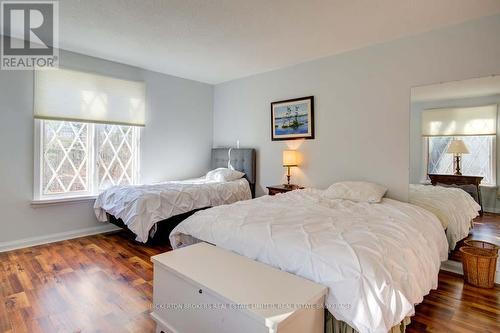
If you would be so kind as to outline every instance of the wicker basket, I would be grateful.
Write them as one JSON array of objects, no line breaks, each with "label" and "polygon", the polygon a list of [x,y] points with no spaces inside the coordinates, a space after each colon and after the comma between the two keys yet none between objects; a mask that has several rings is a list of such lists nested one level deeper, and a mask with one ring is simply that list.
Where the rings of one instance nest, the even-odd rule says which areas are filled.
[{"label": "wicker basket", "polygon": [[498,254],[490,249],[480,248],[476,247],[465,246],[460,248],[462,259],[465,281],[472,285],[483,288],[494,288],[496,266]]},{"label": "wicker basket", "polygon": [[464,240],[465,245],[468,246],[479,248],[488,249],[494,251],[494,253],[497,253],[500,247],[494,244],[488,242],[477,240]]}]

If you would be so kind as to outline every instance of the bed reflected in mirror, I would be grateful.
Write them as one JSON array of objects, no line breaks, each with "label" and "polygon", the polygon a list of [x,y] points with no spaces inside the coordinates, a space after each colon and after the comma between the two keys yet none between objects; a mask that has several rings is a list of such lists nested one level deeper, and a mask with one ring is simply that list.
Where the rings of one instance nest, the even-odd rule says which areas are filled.
[{"label": "bed reflected in mirror", "polygon": [[500,166],[497,160],[498,108],[500,101],[500,76],[494,75],[486,77],[443,83],[411,88],[410,124],[410,178],[409,201],[434,213],[446,231],[452,259],[457,259],[452,250],[459,248],[465,238],[479,239],[498,244],[500,240],[500,235],[495,235],[496,228],[487,228],[488,221],[494,221],[498,218],[494,214],[500,212],[499,194],[497,186],[497,171]]}]

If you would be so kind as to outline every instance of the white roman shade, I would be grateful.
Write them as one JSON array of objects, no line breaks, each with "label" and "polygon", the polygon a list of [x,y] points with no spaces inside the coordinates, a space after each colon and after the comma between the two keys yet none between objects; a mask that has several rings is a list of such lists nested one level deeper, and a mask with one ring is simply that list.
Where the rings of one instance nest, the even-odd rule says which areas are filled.
[{"label": "white roman shade", "polygon": [[42,119],[76,121],[141,126],[145,126],[145,87],[144,82],[132,81],[114,78],[96,74],[65,69],[41,70],[35,72],[34,98],[34,118]]},{"label": "white roman shade", "polygon": [[422,111],[422,136],[468,136],[491,135],[495,135],[497,126],[497,105],[488,105],[488,106],[457,108],[430,109]]}]

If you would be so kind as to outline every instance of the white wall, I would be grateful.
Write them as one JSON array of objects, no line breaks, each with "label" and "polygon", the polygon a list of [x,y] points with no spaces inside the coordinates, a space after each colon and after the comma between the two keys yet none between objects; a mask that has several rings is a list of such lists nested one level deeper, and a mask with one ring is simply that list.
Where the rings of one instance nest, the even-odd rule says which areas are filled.
[{"label": "white wall", "polygon": [[[77,54],[61,51],[61,66],[104,74],[127,79],[144,80],[146,84],[147,122],[141,134],[141,165],[142,181],[148,182],[199,176],[208,170],[210,163],[210,150],[212,146],[212,129],[213,87],[210,85],[143,70],[137,68]],[[29,71],[0,71],[0,152],[1,156],[0,171],[0,249],[10,246],[12,242],[30,238],[36,239],[59,233],[73,233],[83,229],[94,229],[103,225],[96,221],[92,208],[93,202],[87,202],[34,208],[31,204],[33,189],[33,73]]]},{"label": "white wall", "polygon": [[[500,95],[496,95],[468,98],[443,100],[423,102],[415,102],[411,104],[410,127],[410,183],[419,183],[425,178],[426,168],[423,157],[424,151],[423,140],[421,136],[421,117],[422,111],[428,109],[454,107],[469,107],[495,104],[500,105]],[[497,212],[497,205],[500,208],[497,198],[497,187],[481,187],[483,209],[488,212]],[[500,180],[500,159],[500,114],[498,114],[497,124],[496,153],[497,162],[496,163],[496,169],[497,185]]]},{"label": "white wall", "polygon": [[[281,151],[288,146],[295,147],[302,153],[304,162],[292,180],[307,186],[325,187],[337,180],[350,179],[362,179],[376,181],[389,187],[389,196],[403,200],[407,200],[409,177],[409,131],[410,87],[420,85],[483,76],[500,72],[500,16],[494,16],[428,33],[366,48],[310,62],[217,85],[214,94],[214,146],[234,145],[238,138],[242,146],[258,148],[258,194],[263,194],[266,186],[284,181],[284,171],[281,165]],[[316,139],[302,142],[272,142],[270,138],[270,102],[309,95],[315,95]]]}]

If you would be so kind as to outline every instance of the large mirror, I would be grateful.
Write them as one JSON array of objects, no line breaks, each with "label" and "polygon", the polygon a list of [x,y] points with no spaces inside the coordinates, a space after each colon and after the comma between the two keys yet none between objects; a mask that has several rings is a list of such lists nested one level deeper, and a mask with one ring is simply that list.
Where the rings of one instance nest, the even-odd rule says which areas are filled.
[{"label": "large mirror", "polygon": [[451,253],[450,259],[457,259],[459,246],[467,239],[477,239],[498,244],[500,240],[498,233],[498,218],[494,214],[500,212],[499,195],[497,188],[497,177],[500,166],[498,159],[497,137],[500,132],[498,128],[498,106],[500,102],[500,75],[430,85],[413,88],[411,92],[410,125],[410,182],[409,201],[434,213],[439,219],[446,232]]}]

